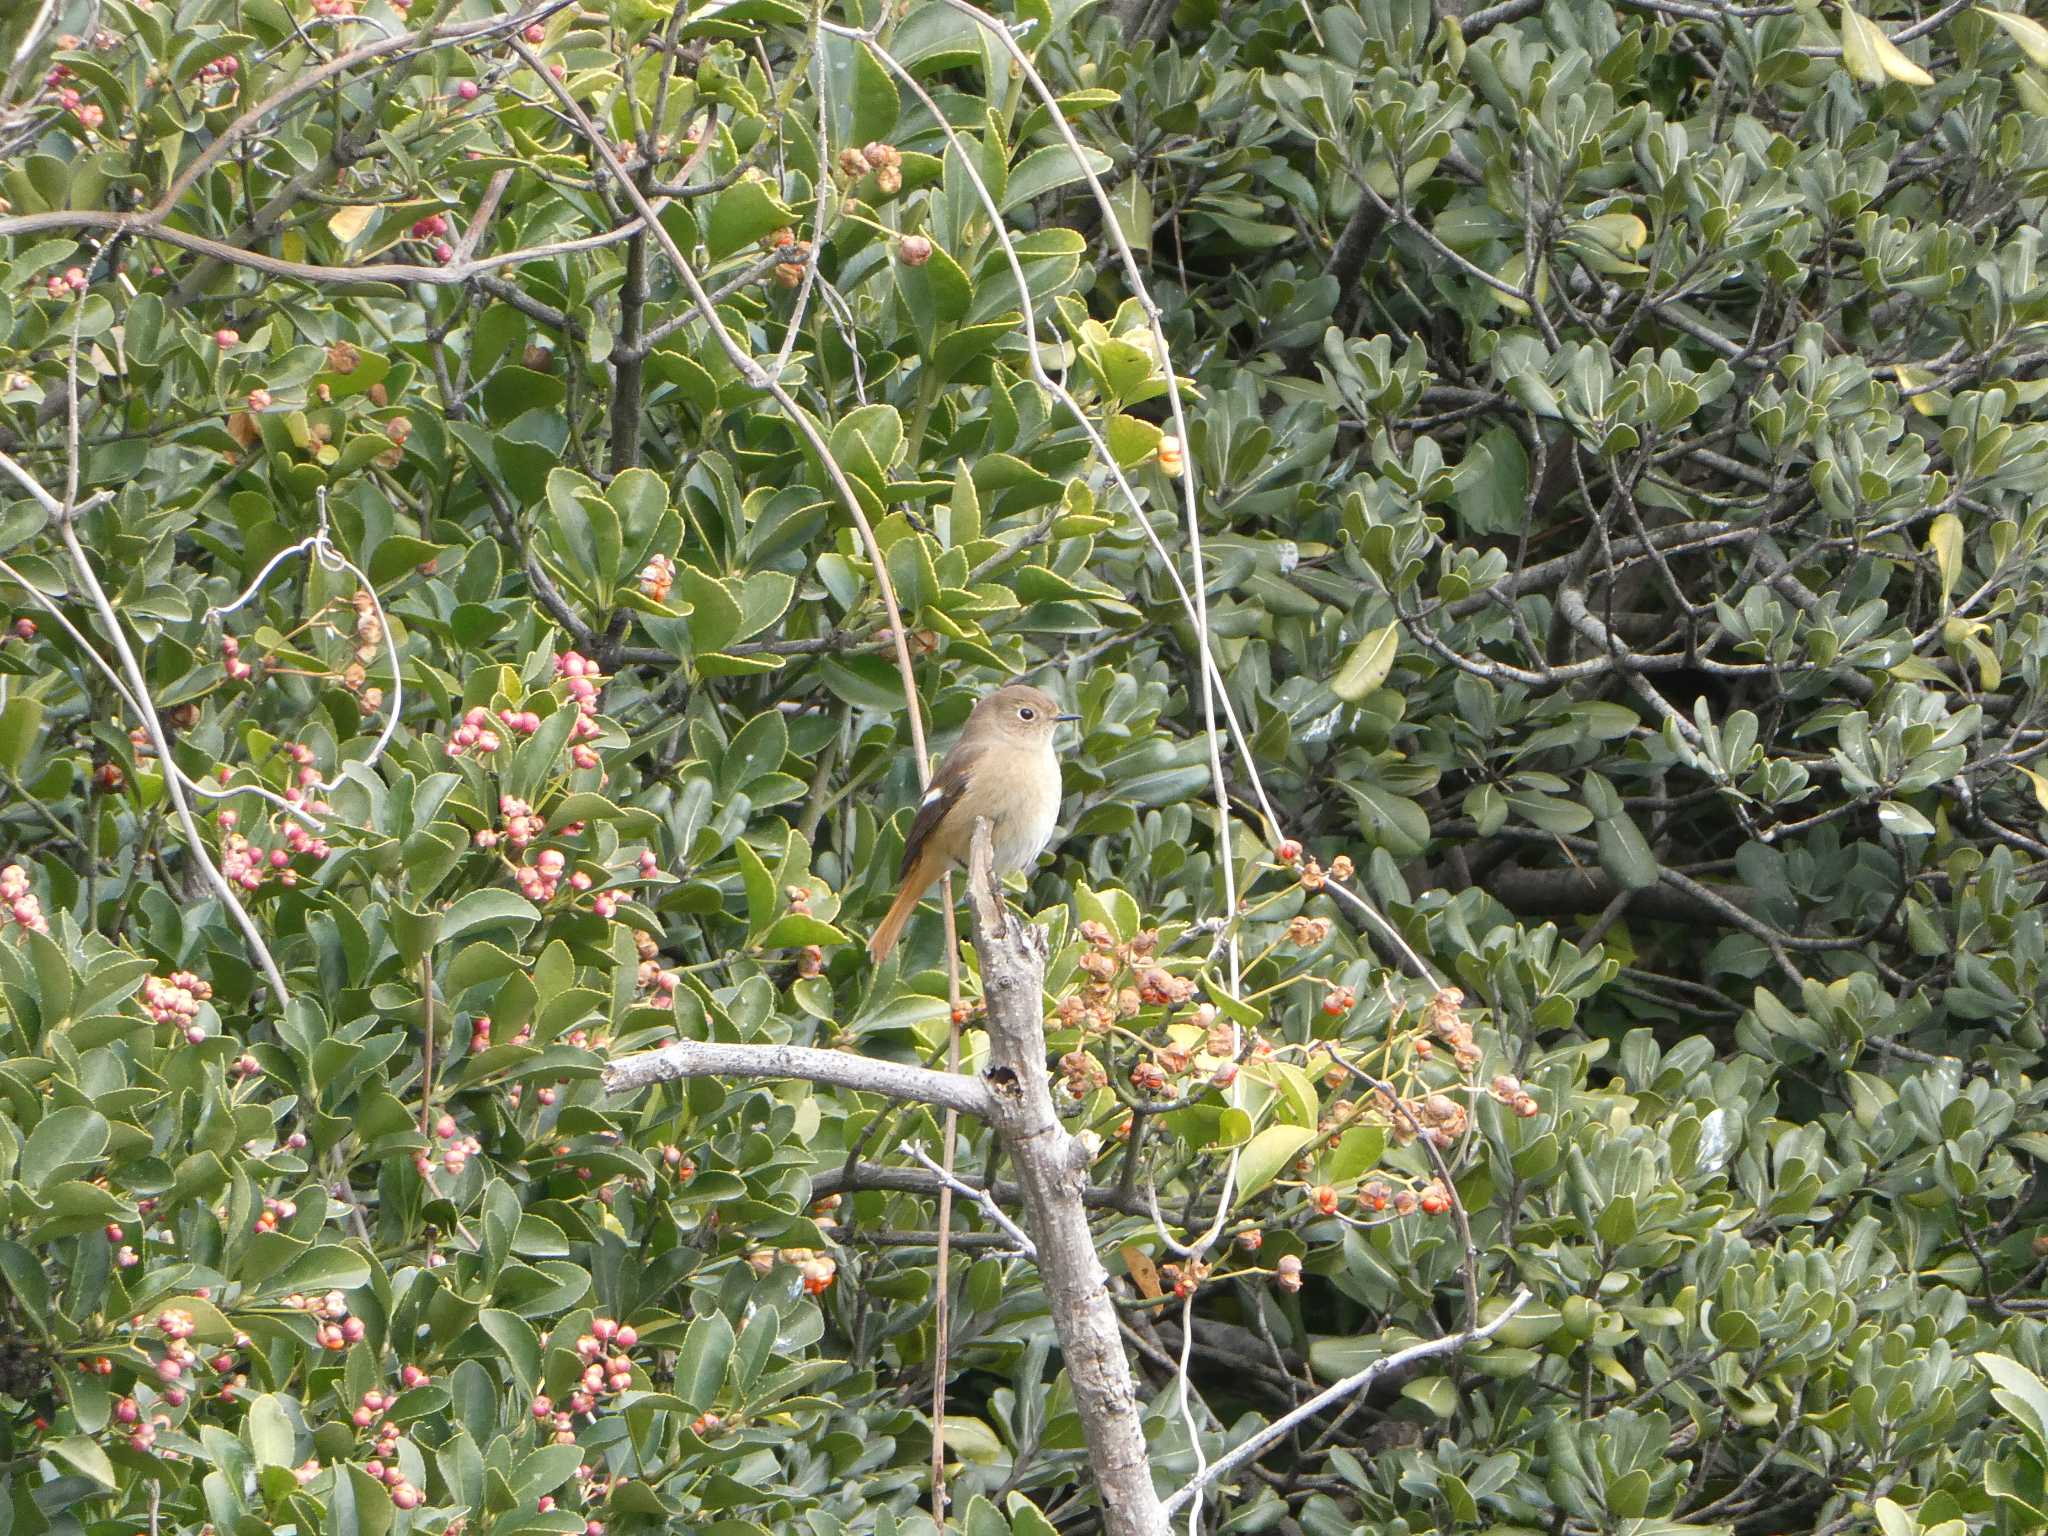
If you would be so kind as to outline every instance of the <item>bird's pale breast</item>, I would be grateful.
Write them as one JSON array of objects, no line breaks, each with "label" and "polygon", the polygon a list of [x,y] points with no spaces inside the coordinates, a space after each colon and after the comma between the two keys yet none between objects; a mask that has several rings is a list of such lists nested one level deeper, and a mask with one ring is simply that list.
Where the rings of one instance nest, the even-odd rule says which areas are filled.
[{"label": "bird's pale breast", "polygon": [[1049,743],[1044,753],[1043,771],[1015,776],[1016,793],[1012,803],[1003,807],[994,828],[993,845],[994,861],[999,875],[1031,868],[1052,837],[1061,801],[1061,784],[1057,758]]}]

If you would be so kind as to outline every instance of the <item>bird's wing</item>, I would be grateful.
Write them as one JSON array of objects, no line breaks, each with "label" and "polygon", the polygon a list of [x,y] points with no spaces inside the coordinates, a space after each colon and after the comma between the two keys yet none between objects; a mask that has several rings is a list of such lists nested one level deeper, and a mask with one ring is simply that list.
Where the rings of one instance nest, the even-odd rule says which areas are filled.
[{"label": "bird's wing", "polygon": [[984,754],[982,746],[961,743],[945,758],[924,794],[908,834],[898,879],[906,879],[924,851],[927,840],[940,825],[965,792],[975,765]]}]

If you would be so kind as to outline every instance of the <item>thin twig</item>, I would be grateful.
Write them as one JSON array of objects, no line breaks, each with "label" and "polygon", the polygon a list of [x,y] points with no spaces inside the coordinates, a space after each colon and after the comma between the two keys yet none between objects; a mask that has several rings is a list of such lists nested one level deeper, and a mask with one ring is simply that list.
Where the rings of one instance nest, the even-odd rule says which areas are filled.
[{"label": "thin twig", "polygon": [[[1035,1261],[1037,1255],[1036,1244],[1000,1207],[987,1189],[969,1184],[943,1168],[926,1153],[921,1145],[905,1139],[899,1149],[932,1172],[947,1190],[973,1201],[989,1219],[1013,1240],[1019,1252]],[[946,1234],[942,1227],[936,1235],[943,1246]]]},{"label": "thin twig", "polygon": [[1246,1439],[1201,1472],[1164,1502],[1169,1517],[1199,1499],[1206,1488],[1251,1462],[1301,1424],[1372,1384],[1380,1376],[1422,1360],[1456,1352],[1499,1331],[1531,1301],[1533,1293],[1525,1288],[1517,1292],[1497,1316],[1480,1326],[1413,1345],[1381,1358],[1324,1390]]}]

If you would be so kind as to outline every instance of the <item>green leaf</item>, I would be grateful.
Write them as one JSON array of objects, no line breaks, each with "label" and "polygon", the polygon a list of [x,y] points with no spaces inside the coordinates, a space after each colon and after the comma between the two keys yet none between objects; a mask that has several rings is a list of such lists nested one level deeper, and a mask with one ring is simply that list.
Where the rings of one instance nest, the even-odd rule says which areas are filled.
[{"label": "green leaf", "polygon": [[1979,1352],[1972,1357],[1994,1384],[1992,1396],[2026,1431],[2034,1441],[2038,1453],[2048,1454],[2048,1382],[2018,1362],[1997,1353]]},{"label": "green leaf", "polygon": [[735,1337],[730,1321],[720,1312],[711,1312],[691,1322],[676,1361],[673,1391],[695,1414],[706,1411],[715,1405],[733,1353]]},{"label": "green leaf", "polygon": [[853,45],[853,103],[852,142],[857,145],[889,139],[896,125],[900,111],[900,99],[894,77],[864,41]]},{"label": "green leaf", "polygon": [[1342,1134],[1326,1165],[1327,1176],[1332,1184],[1340,1188],[1350,1185],[1376,1169],[1384,1155],[1387,1137],[1386,1128],[1378,1126],[1354,1126]]},{"label": "green leaf", "polygon": [[1437,1375],[1417,1378],[1404,1383],[1400,1389],[1401,1396],[1421,1405],[1439,1418],[1450,1419],[1456,1412],[1460,1401],[1455,1385],[1448,1376]]},{"label": "green leaf", "polygon": [[13,776],[21,773],[40,734],[45,712],[42,700],[32,695],[16,694],[0,711],[0,769]]},{"label": "green leaf", "polygon": [[1361,833],[1374,845],[1383,847],[1397,859],[1413,858],[1424,852],[1429,843],[1430,829],[1428,815],[1416,801],[1393,793],[1379,785],[1367,783],[1345,783],[1341,786],[1350,794],[1357,808]]},{"label": "green leaf", "polygon": [[[1006,213],[1045,194],[1085,178],[1084,161],[1077,161],[1070,147],[1062,143],[1033,151],[1011,170],[1007,190],[1000,198],[1000,207]],[[1087,146],[1082,146],[1086,169],[1099,176],[1111,169],[1114,163],[1108,155]]]},{"label": "green leaf", "polygon": [[76,1177],[94,1167],[110,1143],[111,1129],[106,1118],[92,1108],[80,1105],[57,1109],[44,1116],[26,1138],[19,1157],[18,1176],[31,1191],[40,1191],[63,1179]]},{"label": "green leaf", "polygon": [[543,1446],[523,1456],[509,1480],[515,1499],[524,1502],[555,1491],[573,1475],[588,1453],[581,1447],[571,1444]]},{"label": "green leaf", "polygon": [[1637,1467],[1608,1481],[1605,1491],[1605,1498],[1610,1513],[1618,1518],[1632,1520],[1641,1518],[1647,1512],[1652,1486],[1650,1474],[1645,1468]]},{"label": "green leaf", "polygon": [[265,1393],[251,1403],[244,1429],[244,1436],[259,1467],[288,1467],[296,1464],[294,1430],[281,1402],[274,1394]]},{"label": "green leaf", "polygon": [[1399,647],[1399,624],[1391,622],[1368,633],[1358,642],[1330,680],[1330,689],[1343,701],[1356,703],[1381,686],[1391,672]]},{"label": "green leaf", "polygon": [[1290,1167],[1316,1133],[1313,1128],[1296,1125],[1275,1125],[1257,1133],[1240,1155],[1238,1170],[1240,1198],[1247,1198],[1264,1188]]},{"label": "green leaf", "polygon": [[47,1447],[48,1454],[69,1466],[101,1487],[110,1490],[117,1486],[113,1466],[105,1451],[93,1440],[80,1436],[68,1436],[49,1443]]},{"label": "green leaf", "polygon": [[1593,819],[1601,864],[1625,889],[1636,890],[1658,883],[1658,864],[1643,835],[1626,812],[1621,796],[1603,776],[1589,771],[1584,780],[1585,803]]},{"label": "green leaf", "polygon": [[445,945],[467,934],[502,926],[524,930],[540,920],[541,913],[530,902],[513,892],[497,888],[486,888],[467,893],[451,904],[442,915],[439,942]]},{"label": "green leaf", "polygon": [[537,1393],[541,1378],[541,1346],[533,1326],[514,1313],[500,1309],[487,1308],[480,1314],[479,1323],[510,1367],[523,1395],[529,1397]]},{"label": "green leaf", "polygon": [[744,178],[715,197],[708,223],[707,244],[712,260],[722,260],[779,228],[795,226],[796,215],[774,195],[765,181]]}]

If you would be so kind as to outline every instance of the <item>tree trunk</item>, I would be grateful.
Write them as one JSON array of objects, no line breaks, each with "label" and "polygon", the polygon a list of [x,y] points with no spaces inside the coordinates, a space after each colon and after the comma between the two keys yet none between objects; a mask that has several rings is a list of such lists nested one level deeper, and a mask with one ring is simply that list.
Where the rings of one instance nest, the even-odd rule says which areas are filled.
[{"label": "tree trunk", "polygon": [[983,1075],[991,1095],[990,1122],[1016,1168],[1039,1269],[1073,1389],[1109,1536],[1167,1536],[1168,1523],[1152,1480],[1141,1416],[1104,1269],[1097,1256],[1082,1197],[1089,1160],[1088,1149],[1061,1126],[1051,1098],[1043,1021],[1044,935],[1009,913],[993,874],[990,827],[980,819],[973,838],[969,881],[974,943],[980,959],[991,1041],[990,1064]]}]

